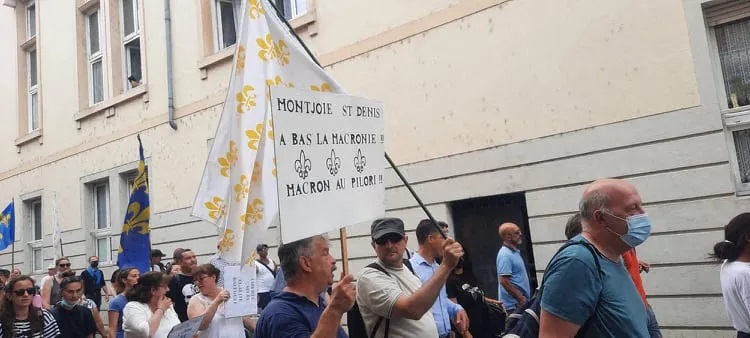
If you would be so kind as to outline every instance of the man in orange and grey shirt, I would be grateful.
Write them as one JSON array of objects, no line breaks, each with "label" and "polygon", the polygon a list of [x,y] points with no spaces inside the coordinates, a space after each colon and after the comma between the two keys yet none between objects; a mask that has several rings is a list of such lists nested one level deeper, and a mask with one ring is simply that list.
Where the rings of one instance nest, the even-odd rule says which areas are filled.
[{"label": "man in orange and grey shirt", "polygon": [[[635,249],[631,249],[622,255],[623,262],[635,285],[646,307],[648,317],[647,321],[648,329],[651,338],[662,338],[659,326],[652,308],[647,301],[646,294],[640,274],[642,272],[649,272],[650,265],[638,260]],[[578,212],[567,221],[565,230],[565,234],[568,240],[576,236],[582,232],[581,216]]]}]

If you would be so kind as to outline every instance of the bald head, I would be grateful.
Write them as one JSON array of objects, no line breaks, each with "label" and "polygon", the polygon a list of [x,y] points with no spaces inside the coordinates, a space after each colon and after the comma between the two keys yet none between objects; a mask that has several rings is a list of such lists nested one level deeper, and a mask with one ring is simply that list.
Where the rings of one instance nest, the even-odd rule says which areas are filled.
[{"label": "bald head", "polygon": [[519,227],[513,223],[507,222],[499,225],[498,231],[502,239],[504,244],[515,247],[522,243],[522,234]]},{"label": "bald head", "polygon": [[583,220],[593,220],[595,210],[611,208],[613,204],[620,204],[628,201],[626,200],[636,197],[640,206],[640,198],[637,191],[633,185],[621,179],[601,179],[595,181],[588,186],[585,190],[579,205],[579,211]]}]

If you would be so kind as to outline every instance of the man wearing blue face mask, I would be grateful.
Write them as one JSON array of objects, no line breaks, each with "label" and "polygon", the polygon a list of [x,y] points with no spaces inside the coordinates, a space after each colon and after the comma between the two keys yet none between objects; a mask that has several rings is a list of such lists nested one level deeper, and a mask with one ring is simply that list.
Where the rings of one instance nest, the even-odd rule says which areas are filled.
[{"label": "man wearing blue face mask", "polygon": [[626,181],[614,179],[603,179],[594,182],[586,188],[579,205],[583,233],[569,240],[576,245],[568,245],[556,254],[548,265],[543,281],[543,291],[541,297],[540,337],[552,336],[557,337],[650,337],[647,327],[647,312],[639,293],[622,261],[621,255],[644,242],[651,233],[651,221],[643,209],[641,199],[636,189]]}]

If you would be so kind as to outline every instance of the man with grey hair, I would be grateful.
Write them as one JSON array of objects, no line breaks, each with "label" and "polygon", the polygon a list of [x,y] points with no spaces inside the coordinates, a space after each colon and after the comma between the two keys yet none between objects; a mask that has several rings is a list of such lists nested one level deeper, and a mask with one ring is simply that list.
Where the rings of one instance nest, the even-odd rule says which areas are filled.
[{"label": "man with grey hair", "polygon": [[446,239],[442,245],[443,259],[430,278],[423,283],[414,273],[409,265],[405,265],[404,254],[408,239],[405,233],[403,221],[397,218],[384,218],[374,221],[371,227],[372,244],[377,256],[377,260],[360,271],[357,283],[357,302],[368,336],[397,338],[408,337],[438,337],[437,327],[431,311],[434,304],[445,284],[447,279],[464,253],[461,245],[450,238]]},{"label": "man with grey hair", "polygon": [[328,240],[323,236],[315,236],[282,245],[278,252],[286,283],[286,288],[274,297],[262,313],[256,326],[255,338],[309,337],[316,338],[328,337],[347,338],[346,334],[340,326],[342,316],[353,306],[356,292],[352,276],[342,274],[339,282],[334,284],[330,302],[326,305],[321,293],[332,283],[336,260],[331,254]]},{"label": "man with grey hair", "polygon": [[641,199],[635,187],[623,180],[613,179],[602,179],[594,182],[585,189],[579,206],[583,233],[570,240],[579,244],[567,246],[555,255],[549,264],[543,280],[543,292],[541,296],[541,313],[539,337],[649,337],[646,308],[621,258],[622,254],[644,242],[650,234],[651,222],[643,208]]}]

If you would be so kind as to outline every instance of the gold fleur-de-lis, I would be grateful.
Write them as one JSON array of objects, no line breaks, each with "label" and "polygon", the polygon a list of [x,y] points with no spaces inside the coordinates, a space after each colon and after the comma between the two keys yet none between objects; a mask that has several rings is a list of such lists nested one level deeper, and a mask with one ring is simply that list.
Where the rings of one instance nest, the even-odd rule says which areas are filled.
[{"label": "gold fleur-de-lis", "polygon": [[240,202],[242,198],[246,197],[249,193],[250,191],[249,182],[247,178],[247,175],[243,174],[240,178],[240,182],[234,185],[235,197],[236,202]]},{"label": "gold fleur-de-lis", "polygon": [[266,97],[269,102],[270,102],[271,96],[270,88],[274,86],[280,86],[282,85],[288,88],[292,88],[296,86],[291,82],[285,83],[284,82],[281,77],[277,75],[275,78],[266,80],[266,85],[268,90],[266,92]]},{"label": "gold fleur-de-lis", "polygon": [[271,60],[278,59],[281,66],[288,64],[290,55],[289,49],[284,40],[273,41],[270,33],[266,35],[265,39],[261,38],[257,38],[256,42],[260,49],[258,52],[258,57],[262,60],[267,62]]},{"label": "gold fleur-de-lis", "polygon": [[9,214],[0,214],[0,225],[4,225],[9,228],[9,224],[11,219],[11,215]]},{"label": "gold fleur-de-lis", "polygon": [[325,92],[332,92],[332,88],[330,84],[325,82],[320,85],[321,86],[311,85],[310,88],[312,91]]},{"label": "gold fleur-de-lis", "polygon": [[249,112],[252,108],[256,106],[256,102],[255,101],[257,96],[254,92],[255,88],[249,85],[244,85],[242,91],[236,94],[236,100],[238,104],[237,107],[237,112],[242,113]]},{"label": "gold fleur-de-lis", "polygon": [[252,225],[263,219],[263,212],[264,210],[263,205],[263,201],[257,198],[247,204],[246,209],[246,214],[241,215],[240,219],[242,223],[242,230],[244,231],[247,225]]},{"label": "gold fleur-de-lis", "polygon": [[249,0],[249,17],[252,19],[256,19],[261,16],[265,14],[265,12],[259,0]]},{"label": "gold fleur-de-lis", "polygon": [[246,132],[245,132],[249,139],[248,143],[248,147],[251,149],[256,150],[258,149],[260,139],[263,134],[263,123],[260,123],[256,125],[256,129],[254,130],[246,130]]},{"label": "gold fleur-de-lis", "polygon": [[128,221],[124,224],[122,229],[123,233],[127,234],[134,229],[138,229],[139,234],[146,234],[150,233],[149,219],[150,215],[150,209],[148,206],[144,209],[141,209],[141,204],[138,202],[132,202],[128,207],[126,214],[126,218]]},{"label": "gold fleur-de-lis", "polygon": [[273,128],[273,122],[272,118],[269,118],[269,123],[268,132],[267,134],[269,139],[273,140],[274,139]]},{"label": "gold fleur-de-lis", "polygon": [[224,157],[219,157],[218,162],[221,167],[221,172],[220,170],[222,176],[229,177],[231,168],[233,168],[236,163],[238,159],[238,150],[236,142],[230,139],[229,146],[229,150]]},{"label": "gold fleur-de-lis", "polygon": [[246,50],[244,45],[239,45],[237,54],[236,74],[241,74],[245,67]]},{"label": "gold fleur-de-lis", "polygon": [[220,241],[219,239],[218,247],[218,251],[223,253],[224,252],[228,251],[230,249],[234,246],[234,231],[230,229],[226,229],[222,235]]},{"label": "gold fleur-de-lis", "polygon": [[226,210],[226,206],[223,199],[219,197],[213,197],[212,201],[205,202],[205,206],[210,210],[209,217],[215,220],[217,220],[225,215]]},{"label": "gold fleur-de-lis", "polygon": [[261,177],[261,169],[262,167],[259,161],[256,160],[254,163],[254,167],[253,168],[251,181],[254,183],[258,183]]}]

